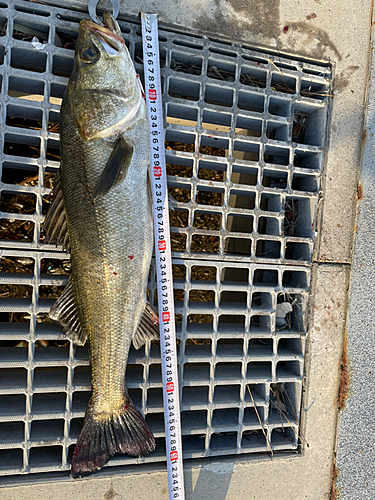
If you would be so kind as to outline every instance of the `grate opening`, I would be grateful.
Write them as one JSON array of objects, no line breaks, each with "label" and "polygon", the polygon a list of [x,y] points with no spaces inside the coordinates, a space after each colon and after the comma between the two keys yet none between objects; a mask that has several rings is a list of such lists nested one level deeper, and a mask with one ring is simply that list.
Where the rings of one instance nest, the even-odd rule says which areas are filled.
[{"label": "grate opening", "polygon": [[294,166],[299,168],[314,169],[318,168],[320,163],[319,154],[317,153],[308,152],[296,149],[294,153]]},{"label": "grate opening", "polygon": [[3,151],[5,155],[14,156],[19,156],[32,158],[36,158],[40,157],[40,138],[31,136],[20,137],[15,134],[6,133],[4,139],[4,146]]},{"label": "grate opening", "polygon": [[181,419],[182,433],[184,434],[188,429],[193,431],[200,430],[207,426],[207,411],[202,410],[200,411],[186,411],[181,413]]},{"label": "grate opening", "polygon": [[[197,75],[201,74],[203,59],[202,57],[197,57],[192,54],[185,52],[180,52],[175,50],[171,52],[171,67],[174,71]],[[140,50],[142,51],[141,45]]]},{"label": "grate opening", "polygon": [[[265,452],[297,449],[311,262],[331,77],[329,67],[305,63],[195,36],[160,31],[160,43],[166,135],[166,154],[169,192],[177,201],[177,209],[170,212],[183,431],[184,458]],[[48,319],[48,311],[65,286],[72,266],[62,248],[44,244],[43,219],[50,202],[49,193],[56,181],[59,164],[59,109],[71,69],[81,13],[39,5],[36,10],[21,0],[0,13],[0,32],[3,36],[10,25],[14,30],[0,42],[0,74],[5,123],[1,138],[0,259],[0,475],[68,470],[91,391],[88,347],[73,346],[63,335],[62,328]],[[141,459],[118,455],[111,460],[109,466],[165,461],[160,356],[158,343],[152,342],[138,351],[131,349],[127,371],[128,392],[154,432],[158,444],[155,452]],[[141,38],[138,24],[120,21],[122,32],[142,80],[143,76]],[[149,298],[158,306],[153,267],[149,277]],[[293,310],[280,319],[275,312],[282,302],[289,302]],[[36,51],[31,43],[34,35],[47,49]]]},{"label": "grate opening", "polygon": [[279,379],[283,379],[287,380],[287,379],[295,377],[295,376],[300,377],[301,375],[301,363],[298,361],[291,361],[287,362],[283,361],[281,361],[277,363],[276,370],[276,378]]},{"label": "grate opening", "polygon": [[36,196],[33,194],[15,194],[4,191],[2,191],[0,201],[0,210],[3,212],[22,214],[31,214],[35,213],[36,209]]},{"label": "grate opening", "polygon": [[253,186],[257,185],[259,172],[258,168],[248,166],[244,166],[233,164],[232,169],[232,174],[231,178],[233,183],[245,185],[251,185]]},{"label": "grate opening", "polygon": [[243,431],[242,436],[241,447],[245,449],[248,448],[254,448],[260,451],[267,451],[267,440],[269,443],[268,436],[266,442],[266,438],[261,430],[250,430],[248,431]]},{"label": "grate opening", "polygon": [[271,438],[271,442],[272,446],[276,449],[283,446],[287,443],[291,443],[295,446],[297,446],[298,435],[296,431],[293,427],[286,427],[282,426],[284,427],[274,428],[272,431]]},{"label": "grate opening", "polygon": [[267,212],[280,212],[281,208],[281,200],[280,196],[267,193],[265,193],[261,195],[260,205],[260,209]]},{"label": "grate opening", "polygon": [[208,59],[207,74],[208,77],[213,79],[231,82],[235,82],[236,68],[235,64],[230,63],[222,60],[209,57]]},{"label": "grate opening", "polygon": [[259,220],[258,226],[258,230],[259,234],[268,234],[278,236],[280,235],[280,228],[279,219],[270,217],[260,217]]},{"label": "grate opening", "polygon": [[23,422],[12,422],[10,423],[6,422],[4,423],[0,422],[0,437],[1,441],[5,444],[13,444],[13,445],[21,443],[24,441],[24,426]]},{"label": "grate opening", "polygon": [[214,104],[225,107],[230,107],[233,105],[234,91],[230,88],[208,84],[205,86],[204,101],[209,104]]},{"label": "grate opening", "polygon": [[35,71],[41,73],[45,72],[46,68],[47,55],[41,52],[37,52],[32,50],[25,51],[24,49],[13,48],[11,52],[11,59],[10,63],[11,67],[20,69],[29,70]]},{"label": "grate opening", "polygon": [[291,112],[291,101],[288,100],[283,98],[275,97],[271,96],[269,100],[269,105],[268,109],[270,114],[277,116],[286,117],[290,116]]},{"label": "grate opening", "polygon": [[301,89],[300,91],[301,95],[305,95],[311,98],[317,99],[321,99],[321,98],[326,96],[327,94],[328,88],[327,84],[318,83],[308,80],[302,79],[301,82]]},{"label": "grate opening", "polygon": [[264,160],[266,163],[278,165],[283,165],[287,166],[289,164],[289,160],[290,150],[286,148],[282,148],[268,145],[266,145],[264,155]]},{"label": "grate opening", "polygon": [[[38,38],[39,42],[48,42],[49,27],[45,20],[44,22],[38,18],[37,27],[39,29],[35,29],[36,25],[32,20],[30,16],[20,16],[16,15],[13,20],[13,33],[12,35],[14,39],[31,42],[34,37]],[[27,12],[27,8],[23,7],[16,7],[15,10],[19,12]]]},{"label": "grate opening", "polygon": [[[188,121],[188,126],[195,127],[197,124],[197,120],[198,112],[196,109],[187,107],[187,106],[178,105],[171,103],[168,106],[168,111],[167,122],[171,123],[182,124],[187,124]],[[180,121],[172,119],[174,118],[181,119]]]},{"label": "grate opening", "polygon": [[251,305],[252,309],[256,310],[257,309],[267,309],[271,308],[272,304],[272,297],[270,293],[258,292],[253,292],[252,297],[252,301]]},{"label": "grate opening", "polygon": [[250,66],[242,65],[241,69],[240,82],[242,84],[248,86],[260,88],[266,88],[267,72],[264,70],[260,70]]},{"label": "grate opening", "polygon": [[[23,364],[27,359],[27,349],[28,345],[26,341],[23,346],[25,348],[21,350],[20,342],[16,343],[14,341],[7,342],[5,341],[1,347],[3,348],[0,357],[0,363],[8,363]],[[6,378],[1,385],[3,390],[5,389],[21,391],[26,389],[27,383],[27,371],[23,368],[18,369],[6,368],[5,367],[3,376]],[[15,344],[16,348],[11,347]]]},{"label": "grate opening", "polygon": [[203,128],[222,131],[225,132],[230,132],[232,118],[230,114],[224,113],[219,113],[216,111],[203,111],[203,115],[202,124]]},{"label": "grate opening", "polygon": [[37,109],[29,108],[24,108],[18,105],[8,105],[7,110],[6,125],[15,127],[26,128],[36,130],[42,130],[42,111]]},{"label": "grate opening", "polygon": [[281,74],[278,72],[271,74],[271,90],[284,93],[293,94],[296,92],[296,78],[289,76],[285,73]]},{"label": "grate opening", "polygon": [[249,407],[244,409],[244,413],[243,422],[244,426],[247,427],[257,428],[259,425],[259,418],[263,425],[264,423],[264,419],[265,409],[261,407],[257,408],[257,410],[254,408]]},{"label": "grate opening", "polygon": [[21,447],[16,447],[13,449],[0,449],[0,465],[1,469],[7,472],[18,470],[22,469],[23,461],[23,451]]},{"label": "grate opening", "polygon": [[184,80],[175,78],[169,78],[168,92],[171,97],[173,97],[195,101],[199,100],[200,87],[199,83]]},{"label": "grate opening", "polygon": [[255,333],[257,332],[270,333],[271,329],[271,321],[270,316],[256,315],[252,316],[251,315],[250,324],[250,331]]},{"label": "grate opening", "polygon": [[31,447],[30,452],[29,459],[30,467],[39,469],[50,468],[51,466],[55,467],[55,468],[59,466],[62,460],[62,456],[63,446],[43,446],[42,454],[39,447]]},{"label": "grate opening", "polygon": [[1,179],[4,184],[15,184],[29,186],[36,186],[38,183],[38,167],[34,165],[23,164],[19,162],[3,162],[2,175]]},{"label": "grate opening", "polygon": [[242,357],[244,353],[243,343],[243,339],[223,339],[217,341],[217,348],[216,355],[222,357]]},{"label": "grate opening", "polygon": [[34,80],[23,77],[13,76],[9,76],[8,85],[8,96],[16,98],[29,101],[40,102],[44,100],[44,82],[42,81]]},{"label": "grate opening", "polygon": [[250,92],[239,90],[238,95],[238,104],[237,102],[238,108],[243,110],[256,112],[263,113],[264,111],[264,96]]},{"label": "grate opening", "polygon": [[281,122],[277,121],[270,121],[270,119],[267,123],[266,130],[266,137],[270,139],[274,139],[274,140],[286,142],[288,141],[289,133],[289,125],[286,123]]},{"label": "grate opening", "polygon": [[211,161],[200,160],[198,166],[198,179],[213,180],[219,182],[224,182],[226,174],[226,165],[217,162]]}]

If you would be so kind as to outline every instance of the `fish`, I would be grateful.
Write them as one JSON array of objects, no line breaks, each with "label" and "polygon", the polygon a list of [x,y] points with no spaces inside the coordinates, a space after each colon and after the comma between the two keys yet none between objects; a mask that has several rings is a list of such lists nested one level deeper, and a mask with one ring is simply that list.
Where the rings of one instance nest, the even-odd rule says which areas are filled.
[{"label": "fish", "polygon": [[155,440],[151,431],[129,396],[125,383],[127,363],[131,342],[137,350],[148,340],[159,339],[159,319],[147,300],[147,285],[153,246],[152,197],[149,178],[149,128],[143,90],[116,20],[105,11],[103,27],[88,20],[81,20],[75,51],[74,66],[62,104],[60,118],[61,167],[49,211],[44,222],[46,243],[59,242],[70,252],[72,265],[69,281],[63,293],[50,310],[49,317],[64,326],[64,332],[75,344],[84,345],[88,338],[90,353],[92,391],[82,428],[72,457],[71,474],[73,478],[86,476],[102,468],[115,453],[126,453],[133,456],[141,456],[155,450]]}]

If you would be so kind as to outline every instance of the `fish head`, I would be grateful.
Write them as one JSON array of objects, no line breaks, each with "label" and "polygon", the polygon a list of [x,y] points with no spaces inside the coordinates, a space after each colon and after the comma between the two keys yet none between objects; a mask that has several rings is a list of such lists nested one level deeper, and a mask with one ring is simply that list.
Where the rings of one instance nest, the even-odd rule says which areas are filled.
[{"label": "fish head", "polygon": [[79,33],[76,45],[74,67],[67,90],[67,103],[69,110],[75,117],[81,137],[85,140],[107,137],[123,132],[135,122],[143,101],[141,85],[123,38],[118,24],[109,12],[105,12],[103,17],[105,26],[101,26],[89,20],[82,20],[80,24]]}]

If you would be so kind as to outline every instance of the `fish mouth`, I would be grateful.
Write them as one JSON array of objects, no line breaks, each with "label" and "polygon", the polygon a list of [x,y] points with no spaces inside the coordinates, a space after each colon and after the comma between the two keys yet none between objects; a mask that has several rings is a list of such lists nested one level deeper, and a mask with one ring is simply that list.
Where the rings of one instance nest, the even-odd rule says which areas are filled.
[{"label": "fish mouth", "polygon": [[95,34],[99,39],[103,43],[104,42],[112,48],[119,52],[124,48],[125,42],[121,36],[117,34],[112,31],[113,26],[111,26],[109,18],[104,18],[106,26],[101,26],[92,21],[86,20],[82,20],[80,24],[83,28],[88,30]]}]

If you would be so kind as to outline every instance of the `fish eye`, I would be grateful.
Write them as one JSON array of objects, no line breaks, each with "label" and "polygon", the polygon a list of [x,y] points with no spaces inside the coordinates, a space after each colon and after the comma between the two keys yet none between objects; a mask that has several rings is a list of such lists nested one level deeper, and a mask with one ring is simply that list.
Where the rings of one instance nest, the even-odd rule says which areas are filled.
[{"label": "fish eye", "polygon": [[90,47],[84,47],[81,51],[80,55],[82,60],[86,63],[91,63],[95,62],[99,59],[100,55],[98,51],[92,47],[88,46]]}]

